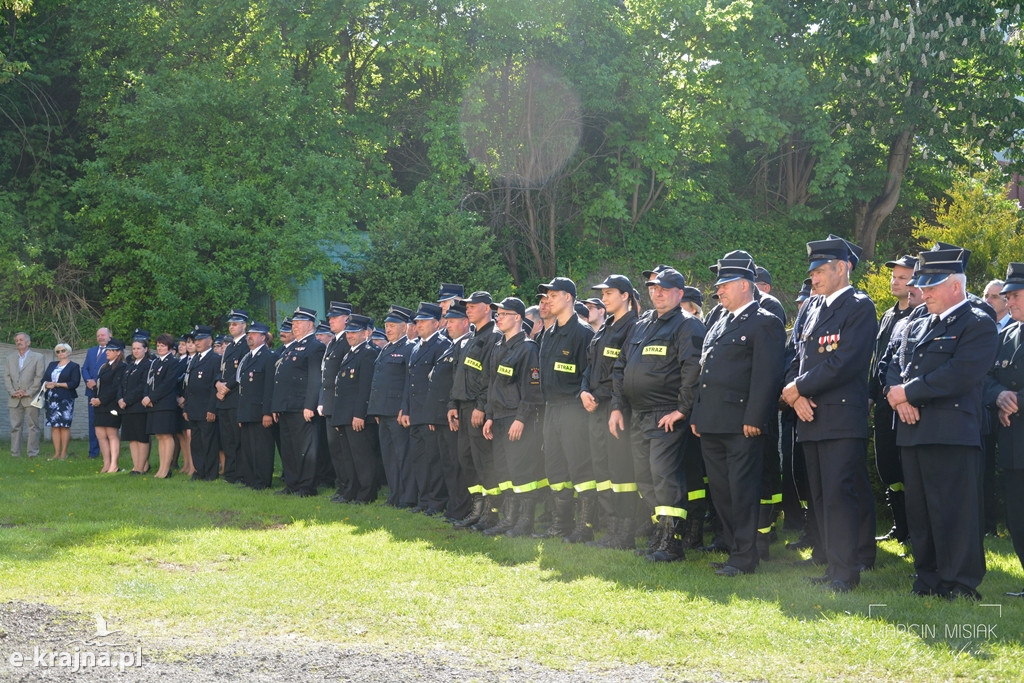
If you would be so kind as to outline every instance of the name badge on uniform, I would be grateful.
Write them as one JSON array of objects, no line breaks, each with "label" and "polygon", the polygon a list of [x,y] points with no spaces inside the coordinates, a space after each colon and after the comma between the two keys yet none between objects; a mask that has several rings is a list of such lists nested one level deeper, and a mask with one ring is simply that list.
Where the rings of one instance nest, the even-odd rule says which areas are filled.
[{"label": "name badge on uniform", "polygon": [[610,358],[618,358],[622,349],[607,347],[603,350],[603,356]]},{"label": "name badge on uniform", "polygon": [[482,371],[483,367],[481,362],[467,356],[464,361],[464,364],[469,367],[478,371]]},{"label": "name badge on uniform", "polygon": [[554,370],[557,372],[561,372],[575,374],[577,365],[566,363],[556,362],[554,365]]},{"label": "name badge on uniform", "polygon": [[667,346],[661,345],[647,345],[642,350],[642,355],[667,356]]},{"label": "name badge on uniform", "polygon": [[513,376],[513,368],[508,366],[500,365],[497,368],[497,373],[504,376],[511,377]]}]

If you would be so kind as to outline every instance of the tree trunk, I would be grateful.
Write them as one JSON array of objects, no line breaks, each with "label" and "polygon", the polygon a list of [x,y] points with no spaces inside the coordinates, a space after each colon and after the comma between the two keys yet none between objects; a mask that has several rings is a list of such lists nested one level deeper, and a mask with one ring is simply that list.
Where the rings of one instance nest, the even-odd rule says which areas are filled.
[{"label": "tree trunk", "polygon": [[899,134],[890,145],[886,178],[882,191],[869,202],[857,201],[854,206],[855,216],[854,234],[856,243],[863,249],[863,258],[873,259],[878,230],[897,205],[900,195],[901,185],[909,162],[913,130],[909,129]]}]

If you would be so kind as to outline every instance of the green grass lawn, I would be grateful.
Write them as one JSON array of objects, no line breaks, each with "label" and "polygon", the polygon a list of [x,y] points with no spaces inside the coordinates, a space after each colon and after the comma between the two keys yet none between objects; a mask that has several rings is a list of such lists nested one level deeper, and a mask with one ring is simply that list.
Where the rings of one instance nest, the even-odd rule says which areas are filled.
[{"label": "green grass lawn", "polygon": [[[728,579],[714,576],[706,556],[694,553],[684,563],[653,565],[628,553],[526,539],[486,538],[471,532],[456,532],[443,522],[382,506],[339,506],[324,496],[303,499],[256,492],[223,483],[98,474],[99,463],[78,456],[66,462],[0,456],[0,599],[39,602],[87,614],[99,611],[123,630],[148,636],[188,636],[197,650],[265,636],[296,635],[342,646],[358,645],[398,651],[445,648],[467,656],[484,667],[520,657],[556,668],[600,667],[645,662],[692,680],[1020,680],[1024,669],[1024,600],[1002,596],[1024,586],[1024,576],[1007,538],[987,542],[989,572],[981,588],[984,605],[910,597],[912,566],[893,543],[881,544],[877,569],[864,574],[859,590],[836,596],[810,585],[804,578],[819,572],[791,565],[799,556],[775,544],[772,558],[754,575]],[[85,444],[74,442],[72,453],[83,453]]]}]

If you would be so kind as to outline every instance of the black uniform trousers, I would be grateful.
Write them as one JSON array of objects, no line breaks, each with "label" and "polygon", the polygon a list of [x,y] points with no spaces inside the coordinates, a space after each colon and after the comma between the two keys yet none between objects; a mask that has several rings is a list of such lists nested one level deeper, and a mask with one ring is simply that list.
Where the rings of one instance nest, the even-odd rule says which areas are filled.
[{"label": "black uniform trousers", "polygon": [[[351,456],[351,450],[347,448],[344,434],[339,429],[332,427],[326,427],[326,448],[332,463],[332,470],[335,475],[336,492],[349,501],[355,500],[359,481],[355,471],[355,466]],[[325,416],[324,423],[329,422],[330,416]],[[318,472],[318,477],[323,473]]]},{"label": "black uniform trousers", "polygon": [[317,461],[315,477],[316,487],[332,487],[337,485],[337,479],[333,456],[330,450],[331,431],[335,431],[329,425],[329,415],[325,415],[320,421],[320,435],[318,441],[320,450],[317,455]]},{"label": "black uniform trousers", "polygon": [[447,504],[447,494],[441,467],[439,438],[441,432],[436,428],[431,430],[429,424],[411,425],[410,430],[408,464],[415,484],[415,497],[416,505],[424,509],[440,511],[444,510]]},{"label": "black uniform trousers", "polygon": [[245,482],[242,459],[240,455],[241,451],[241,431],[237,418],[237,408],[217,408],[217,420],[219,427],[219,434],[220,444],[225,456],[223,479],[229,483]]},{"label": "black uniform trousers", "polygon": [[269,488],[272,483],[274,464],[275,442],[272,429],[263,427],[262,422],[247,422],[241,424],[241,446],[244,482],[253,489],[262,489]]},{"label": "black uniform trousers", "polygon": [[578,399],[546,403],[543,430],[545,475],[554,491],[573,490],[566,485],[575,485],[577,491],[594,490],[596,486],[590,454],[588,434],[588,414]]},{"label": "black uniform trousers", "polygon": [[308,423],[301,412],[281,412],[279,416],[281,447],[282,473],[286,489],[294,493],[312,495],[317,493],[315,478],[316,472],[316,463],[322,418],[315,416]]},{"label": "black uniform trousers", "polygon": [[218,479],[219,467],[219,456],[220,446],[218,425],[214,422],[208,422],[204,420],[190,420],[189,424],[191,431],[191,449],[193,464],[196,471],[191,478],[211,481]]},{"label": "black uniform trousers", "polygon": [[780,433],[779,416],[776,411],[770,418],[762,439],[762,470],[760,480],[760,508],[758,524],[758,529],[762,536],[762,543],[768,543],[766,535],[770,533],[772,529],[782,502],[782,489],[781,458],[779,448],[779,439]]},{"label": "black uniform trousers", "polygon": [[787,407],[780,412],[781,431],[780,440],[782,463],[782,502],[784,518],[784,528],[788,530],[801,530],[805,528],[806,485],[806,471],[803,459],[802,451],[798,454],[798,447],[796,443],[795,432],[796,415],[792,409]]},{"label": "black uniform trousers", "polygon": [[1024,566],[1024,469],[1003,469],[1002,473],[1005,486],[1006,516],[1007,528],[1011,535],[1014,549],[1023,568]]},{"label": "black uniform trousers", "polygon": [[[594,412],[589,414],[588,427],[592,464],[598,490],[601,494],[602,506],[605,513],[631,519],[634,513],[637,496],[637,487],[631,443],[631,412],[627,406],[622,411],[625,428],[616,439],[611,435],[608,427],[611,410],[610,403],[606,402],[598,405]],[[601,491],[608,491],[610,495],[604,495]]]},{"label": "black uniform trousers", "polygon": [[472,503],[468,489],[469,485],[460,462],[459,447],[459,432],[451,430],[448,424],[435,426],[439,437],[440,464],[448,499],[446,511],[446,517],[456,519],[462,519],[469,513]]},{"label": "black uniform trousers", "polygon": [[761,484],[766,435],[748,438],[741,434],[717,434],[701,433],[700,443],[713,502],[722,527],[723,540],[730,553],[727,563],[745,572],[753,572],[759,564],[759,554],[756,546],[760,505],[759,488]]},{"label": "black uniform trousers", "polygon": [[872,567],[875,559],[875,526],[874,505],[866,468],[867,439],[839,439],[801,442],[805,457],[811,503],[814,509],[820,545],[824,547],[829,576],[834,580],[841,580],[853,585],[859,584],[861,569]]},{"label": "black uniform trousers", "polygon": [[902,467],[900,457],[900,450],[896,442],[896,430],[894,426],[895,414],[887,401],[883,400],[874,406],[874,439],[876,468],[881,482],[887,487],[897,490],[902,490],[903,478]]},{"label": "black uniform trousers", "polygon": [[543,487],[542,482],[544,475],[544,461],[539,441],[540,431],[538,422],[532,421],[524,423],[522,437],[516,441],[510,441],[508,436],[509,428],[516,419],[514,415],[502,418],[494,419],[492,423],[494,461],[503,463],[508,475],[502,482],[511,482],[511,490],[515,493],[529,493]]},{"label": "black uniform trousers", "polygon": [[390,506],[399,506],[408,501],[403,497],[402,484],[402,477],[406,467],[406,458],[409,440],[409,430],[403,427],[398,423],[397,416],[379,416],[378,431],[379,444],[385,477],[389,490],[385,503]]},{"label": "black uniform trousers", "polygon": [[908,527],[917,575],[913,586],[916,592],[946,596],[964,593],[975,597],[986,570],[983,543],[982,515],[980,503],[982,482],[983,452],[981,448],[956,445],[929,445],[902,448],[902,454]]},{"label": "black uniform trousers", "polygon": [[358,432],[349,424],[329,429],[340,437],[344,463],[351,463],[350,482],[348,489],[350,494],[343,494],[348,501],[368,503],[376,500],[380,484],[378,480],[379,456],[378,427],[371,418],[364,421],[364,428]]},{"label": "black uniform trousers", "polygon": [[478,495],[487,490],[496,488],[498,484],[494,476],[491,442],[483,436],[482,428],[472,427],[472,415],[475,403],[467,401],[458,401],[457,405],[458,415],[457,449],[458,459],[464,481],[470,494]]},{"label": "black uniform trousers", "polygon": [[684,454],[686,443],[686,434],[690,432],[688,421],[683,420],[675,423],[673,431],[667,432],[658,426],[659,420],[674,409],[664,409],[654,411],[634,412],[631,424],[631,441],[638,491],[644,504],[652,515],[685,518],[688,498]]}]

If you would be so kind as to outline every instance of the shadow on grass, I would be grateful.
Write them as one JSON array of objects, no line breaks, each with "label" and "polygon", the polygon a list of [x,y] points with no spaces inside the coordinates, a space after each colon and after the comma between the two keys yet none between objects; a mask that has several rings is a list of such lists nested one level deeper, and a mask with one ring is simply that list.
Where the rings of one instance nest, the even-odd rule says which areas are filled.
[{"label": "shadow on grass", "polygon": [[[1021,580],[1008,539],[985,539],[988,552],[1014,559],[991,568],[981,588],[992,607],[909,596],[913,562],[900,556],[897,543],[880,544],[876,569],[864,573],[859,590],[837,596],[806,581],[823,569],[793,565],[804,556],[784,549],[785,533],[772,548],[773,555],[753,576],[716,577],[708,562],[725,560],[725,555],[690,552],[685,561],[668,564],[651,563],[630,553],[568,544],[559,539],[485,537],[476,532],[458,531],[442,520],[387,507],[381,501],[370,505],[340,505],[329,502],[329,494],[308,498],[275,495],[270,491],[256,492],[224,482],[193,482],[179,475],[166,482],[149,476],[99,475],[97,462],[81,458],[65,462],[3,458],[0,462],[0,560],[41,561],[71,548],[94,543],[143,546],[164,541],[171,535],[218,528],[271,533],[299,524],[309,527],[344,524],[356,535],[384,533],[397,542],[423,545],[455,555],[483,557],[500,566],[537,565],[543,572],[543,580],[566,583],[593,578],[627,589],[661,593],[669,600],[765,604],[794,620],[828,620],[845,613],[876,620],[882,637],[892,631],[908,633],[935,647],[958,649],[971,656],[986,657],[984,645],[1018,642],[1024,600],[1003,597],[1003,591],[1020,589]],[[18,531],[18,543],[11,542],[11,531]]]}]

